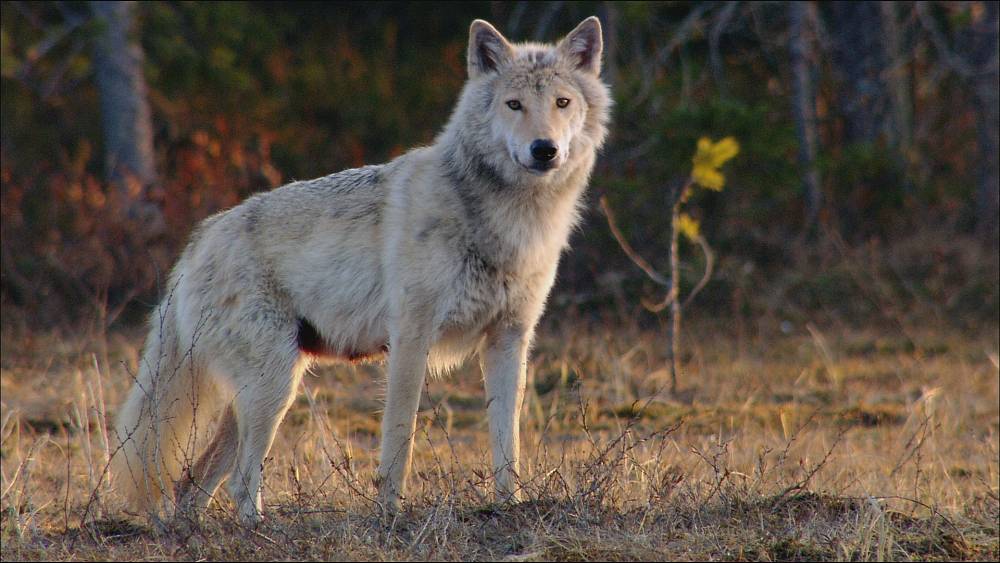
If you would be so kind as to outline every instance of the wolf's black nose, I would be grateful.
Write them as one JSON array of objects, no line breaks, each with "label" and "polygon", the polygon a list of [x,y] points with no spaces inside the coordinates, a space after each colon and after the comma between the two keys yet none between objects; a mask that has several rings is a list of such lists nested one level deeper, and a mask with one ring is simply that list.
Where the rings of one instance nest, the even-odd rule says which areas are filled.
[{"label": "wolf's black nose", "polygon": [[551,140],[543,139],[537,139],[530,145],[531,153],[534,158],[539,161],[550,161],[555,158],[557,151],[557,147]]}]

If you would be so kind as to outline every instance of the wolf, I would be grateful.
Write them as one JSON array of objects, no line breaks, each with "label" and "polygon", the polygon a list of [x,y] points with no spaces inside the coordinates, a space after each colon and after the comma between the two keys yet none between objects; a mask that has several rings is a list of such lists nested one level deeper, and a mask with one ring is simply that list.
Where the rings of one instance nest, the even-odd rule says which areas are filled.
[{"label": "wolf", "polygon": [[[468,79],[449,121],[431,145],[414,149],[387,163],[348,170],[309,181],[298,181],[253,197],[200,223],[171,273],[165,297],[154,310],[136,378],[114,426],[120,444],[112,466],[114,483],[135,507],[158,519],[161,510],[194,511],[205,509],[224,480],[242,522],[253,526],[262,521],[262,466],[279,425],[294,398],[303,373],[317,360],[387,361],[387,383],[377,475],[378,500],[385,511],[400,511],[410,464],[418,405],[426,373],[443,374],[477,353],[483,371],[496,494],[500,502],[519,500],[519,422],[529,349],[568,238],[579,218],[582,196],[607,133],[611,103],[609,88],[601,79],[602,32],[599,20],[590,16],[557,44],[511,43],[486,20],[471,23],[467,55]],[[197,457],[193,445],[207,443]]]}]

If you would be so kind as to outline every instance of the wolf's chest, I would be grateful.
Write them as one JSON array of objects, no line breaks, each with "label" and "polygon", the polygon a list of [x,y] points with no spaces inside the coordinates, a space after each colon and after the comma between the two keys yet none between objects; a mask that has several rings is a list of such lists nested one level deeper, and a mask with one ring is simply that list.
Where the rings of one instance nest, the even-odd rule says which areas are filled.
[{"label": "wolf's chest", "polygon": [[444,318],[444,329],[464,328],[471,329],[485,325],[494,319],[499,313],[507,308],[510,290],[510,278],[489,260],[474,250],[470,250],[464,257],[451,288],[450,294],[445,301],[448,305]]},{"label": "wolf's chest", "polygon": [[444,329],[458,328],[475,331],[503,317],[518,316],[517,312],[532,295],[532,281],[538,277],[521,265],[509,262],[503,266],[499,266],[496,261],[473,250],[467,252],[450,291],[447,310],[444,316]]}]

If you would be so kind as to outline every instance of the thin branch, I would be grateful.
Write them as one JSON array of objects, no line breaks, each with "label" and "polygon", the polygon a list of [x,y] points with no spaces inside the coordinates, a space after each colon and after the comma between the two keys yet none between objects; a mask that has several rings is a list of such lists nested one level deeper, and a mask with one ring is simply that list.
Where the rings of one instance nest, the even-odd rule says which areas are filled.
[{"label": "thin branch", "polygon": [[687,297],[681,305],[682,309],[687,307],[698,293],[703,289],[710,279],[713,273],[715,258],[714,254],[706,239],[699,234],[695,241],[699,244],[705,256],[706,263],[704,273],[702,277],[696,285],[690,292]]},{"label": "thin branch", "polygon": [[[704,2],[696,5],[672,34],[669,42],[663,47],[655,52],[652,57],[652,62],[643,74],[644,78],[641,89],[633,96],[632,108],[636,108],[647,99],[652,90],[654,81],[647,78],[653,76],[655,66],[665,64],[676,49],[687,42],[697,26],[702,23],[702,17],[714,4],[710,2]],[[645,58],[641,57],[640,62]]]},{"label": "thin branch", "polygon": [[693,9],[679,26],[672,36],[670,41],[656,53],[654,59],[657,63],[662,64],[667,60],[674,50],[687,41],[697,25],[701,23],[701,18],[709,9],[713,7],[713,3],[707,2],[698,5]]},{"label": "thin branch", "polygon": [[[606,216],[610,230],[621,248],[631,260],[647,274],[652,281],[669,288],[671,280],[658,272],[630,246],[617,226],[615,217],[608,204],[606,196],[601,196],[600,205]],[[704,237],[700,235],[694,240],[701,248],[705,257],[706,264],[703,276],[695,286],[681,305],[682,309],[687,307],[709,282],[714,271],[715,257],[714,253]],[[669,292],[662,301],[655,303],[642,299],[642,305],[648,310],[654,313],[660,312],[670,305],[675,299],[673,292]]]},{"label": "thin branch", "polygon": [[40,41],[29,48],[25,63],[18,71],[17,78],[26,81],[37,63],[74,31],[89,22],[90,18],[64,13],[66,20],[61,26],[50,29]]},{"label": "thin branch", "polygon": [[788,486],[774,497],[774,507],[777,508],[787,502],[789,493],[800,491],[807,487],[813,478],[826,464],[834,451],[842,440],[848,429],[844,428],[837,435],[833,443],[827,451],[821,461],[811,468],[803,479],[793,484]]},{"label": "thin branch", "polygon": [[47,100],[57,92],[64,76],[74,61],[74,59],[82,50],[85,45],[84,39],[77,39],[72,44],[67,55],[63,58],[51,73],[50,77],[43,86],[38,89],[40,95],[43,100]]},{"label": "thin branch", "polygon": [[641,299],[641,305],[649,311],[655,313],[661,312],[673,303],[675,297],[672,291],[669,291],[661,302],[655,303],[648,301],[644,298]]},{"label": "thin branch", "polygon": [[915,10],[921,25],[925,30],[947,66],[963,78],[969,78],[981,74],[992,72],[998,63],[995,56],[992,62],[981,68],[977,68],[966,61],[949,47],[947,40],[928,12],[926,2],[915,2]]},{"label": "thin branch", "polygon": [[714,80],[720,93],[724,96],[726,95],[726,88],[724,70],[724,65],[720,51],[720,46],[721,38],[739,3],[735,1],[729,1],[720,12],[711,30],[709,35],[710,57]]},{"label": "thin branch", "polygon": [[606,196],[601,196],[600,200],[600,205],[606,217],[610,229],[617,242],[629,258],[640,268],[644,271],[651,280],[658,284],[666,287],[670,287],[670,280],[658,272],[630,246],[618,228],[613,213],[608,205]]}]

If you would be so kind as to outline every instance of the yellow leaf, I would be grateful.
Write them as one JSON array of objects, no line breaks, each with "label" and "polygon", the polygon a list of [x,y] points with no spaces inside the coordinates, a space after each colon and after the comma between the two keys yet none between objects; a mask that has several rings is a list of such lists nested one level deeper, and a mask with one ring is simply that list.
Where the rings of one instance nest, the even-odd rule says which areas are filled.
[{"label": "yellow leaf", "polygon": [[696,241],[699,236],[700,230],[700,226],[699,222],[688,215],[683,213],[678,216],[677,230],[693,242]]},{"label": "yellow leaf", "polygon": [[732,137],[727,137],[714,144],[712,149],[713,165],[718,168],[725,164],[729,160],[736,156],[740,152],[740,147],[737,141]]},{"label": "yellow leaf", "polygon": [[696,153],[692,160],[693,164],[692,177],[694,182],[708,189],[719,191],[724,186],[725,178],[718,170],[721,166],[738,154],[740,149],[738,142],[732,137],[727,137],[714,144],[708,137],[703,137],[698,140]]},{"label": "yellow leaf", "polygon": [[713,145],[712,141],[707,137],[701,137],[698,141],[696,155],[696,159],[702,156],[709,154],[711,152]]},{"label": "yellow leaf", "polygon": [[696,166],[691,174],[694,182],[705,188],[716,191],[721,191],[725,182],[725,178],[723,174],[717,170],[706,166]]}]

